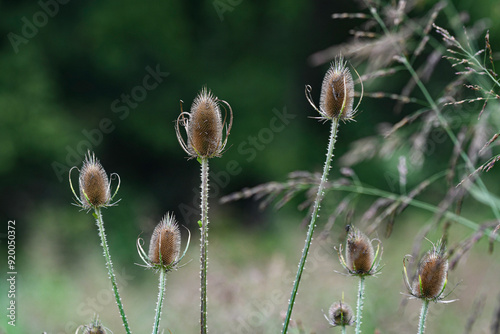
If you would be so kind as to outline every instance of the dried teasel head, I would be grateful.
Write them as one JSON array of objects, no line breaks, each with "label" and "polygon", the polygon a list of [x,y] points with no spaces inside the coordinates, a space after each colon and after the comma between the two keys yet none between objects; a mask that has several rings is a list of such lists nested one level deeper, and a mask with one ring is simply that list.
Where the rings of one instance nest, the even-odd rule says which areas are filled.
[{"label": "dried teasel head", "polygon": [[[321,116],[320,118],[325,120],[332,119],[351,120],[356,113],[361,99],[353,110],[354,100],[354,81],[346,62],[342,56],[338,56],[331,64],[323,80],[321,91],[320,102],[319,109],[314,105],[310,94],[311,90],[311,86],[306,86],[306,97],[313,108],[319,112]],[[363,87],[361,84],[362,89],[361,98],[363,94]]]},{"label": "dried teasel head", "polygon": [[108,333],[107,328],[104,327],[100,321],[98,315],[95,315],[94,319],[92,321],[89,325],[82,325],[78,327],[75,333],[76,334],[80,334],[80,332],[84,334],[106,334]]},{"label": "dried teasel head", "polygon": [[189,246],[190,236],[183,254],[180,254],[181,239],[181,235],[178,224],[173,215],[167,213],[155,228],[151,237],[149,251],[147,255],[142,246],[142,240],[140,237],[137,241],[137,248],[140,256],[145,264],[145,267],[160,270],[170,271],[171,270],[176,269],[178,264],[185,255]]},{"label": "dried teasel head", "polygon": [[[226,145],[228,136],[231,129],[233,116],[231,107],[228,103],[215,97],[205,86],[193,101],[190,112],[186,112],[182,111],[182,100],[181,103],[181,113],[176,122],[176,131],[179,142],[184,150],[191,157],[203,158],[220,157]],[[224,107],[226,112],[223,119],[220,108],[222,103],[229,108],[229,124],[226,123],[227,111]],[[180,126],[184,126],[187,134],[187,145],[180,133]]]},{"label": "dried teasel head", "polygon": [[163,264],[164,266],[168,266],[177,260],[180,253],[180,249],[181,237],[179,228],[177,223],[172,216],[167,214],[154,229],[150,242],[149,255],[149,260],[155,264]]},{"label": "dried teasel head", "polygon": [[373,246],[373,240],[370,240],[363,232],[351,225],[347,225],[346,229],[348,233],[347,234],[345,256],[345,260],[342,254],[342,245],[340,245],[338,252],[340,261],[343,267],[347,270],[350,275],[362,276],[375,275],[380,271],[381,249],[381,245],[379,239],[374,239],[378,242],[376,251]]},{"label": "dried teasel head", "polygon": [[448,274],[448,260],[445,255],[445,251],[444,247],[440,242],[436,245],[433,245],[433,249],[427,252],[421,259],[417,270],[417,274],[413,284],[409,283],[406,267],[406,256],[403,261],[403,272],[406,286],[412,298],[416,298],[438,302],[452,302],[455,300],[449,301],[443,301],[445,287],[446,289]]},{"label": "dried teasel head", "polygon": [[325,317],[331,326],[335,327],[338,326],[352,326],[354,323],[354,314],[351,307],[349,305],[342,302],[337,302],[332,304],[329,310],[328,315],[329,316],[325,315]]},{"label": "dried teasel head", "polygon": [[[71,179],[71,172],[75,167],[71,168],[69,175],[70,186],[76,198],[77,205],[86,210],[110,206],[115,205],[116,203],[111,204],[111,201],[118,191],[120,183],[118,175],[114,173],[108,178],[104,169],[99,161],[95,156],[95,154],[88,151],[79,174],[79,196],[77,196],[74,190]],[[118,177],[118,185],[113,196],[111,196],[111,186],[110,179],[113,179],[114,177]]]}]

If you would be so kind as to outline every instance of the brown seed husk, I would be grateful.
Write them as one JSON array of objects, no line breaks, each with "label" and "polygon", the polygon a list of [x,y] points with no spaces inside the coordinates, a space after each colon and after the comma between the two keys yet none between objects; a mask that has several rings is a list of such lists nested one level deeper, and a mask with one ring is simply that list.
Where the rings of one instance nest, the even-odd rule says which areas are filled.
[{"label": "brown seed husk", "polygon": [[220,109],[216,98],[204,87],[199,95],[195,99],[191,108],[189,124],[187,129],[188,135],[188,147],[192,155],[203,157],[219,156],[222,145],[222,136],[223,128]]},{"label": "brown seed husk", "polygon": [[320,101],[320,108],[326,115],[328,119],[337,118],[344,120],[352,119],[353,114],[354,92],[354,84],[352,76],[343,59],[340,57],[332,63],[323,80]]},{"label": "brown seed husk", "polygon": [[[150,243],[149,253],[148,255],[151,262],[155,264],[160,264],[167,266],[171,264],[177,260],[180,251],[181,237],[178,225],[173,216],[166,215],[155,228],[152,235]],[[160,259],[160,253],[161,255],[161,262]]]},{"label": "brown seed husk", "polygon": [[[448,265],[448,260],[444,258],[434,250],[428,252],[422,259],[419,266],[418,275],[413,287],[413,294],[419,298],[432,299],[439,297],[443,289],[447,277]],[[421,285],[420,284],[418,277],[420,277]]]},{"label": "brown seed husk", "polygon": [[358,230],[353,227],[351,227],[347,237],[346,248],[346,263],[348,268],[358,274],[369,274],[373,264],[374,260],[374,252],[373,245],[365,234]]},{"label": "brown seed husk", "polygon": [[80,198],[83,204],[84,208],[101,207],[109,204],[111,198],[109,181],[104,169],[100,163],[95,157],[95,155],[89,152],[85,160],[79,176]]},{"label": "brown seed husk", "polygon": [[328,317],[329,315],[329,321],[332,326],[345,326],[352,325],[354,321],[353,320],[353,312],[350,306],[346,304],[340,302],[336,302],[330,307]]}]

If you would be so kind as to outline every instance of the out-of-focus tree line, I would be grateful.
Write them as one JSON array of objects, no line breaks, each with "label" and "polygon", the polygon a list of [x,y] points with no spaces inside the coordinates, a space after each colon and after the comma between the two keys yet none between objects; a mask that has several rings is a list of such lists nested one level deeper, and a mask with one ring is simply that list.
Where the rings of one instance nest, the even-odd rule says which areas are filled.
[{"label": "out-of-focus tree line", "polygon": [[[304,84],[312,85],[314,98],[318,99],[322,77],[327,65],[313,68],[307,60],[312,53],[351,39],[349,31],[358,23],[354,20],[332,20],[331,13],[357,11],[357,4],[349,1],[156,1],[145,4],[129,1],[88,2],[44,0],[38,2],[26,1],[5,1],[1,2],[0,83],[0,196],[2,219],[30,219],[30,212],[44,206],[55,207],[67,206],[70,201],[67,173],[72,166],[79,165],[87,149],[94,151],[108,172],[119,172],[122,182],[121,197],[129,215],[158,217],[167,210],[195,221],[197,208],[193,190],[198,188],[198,163],[187,160],[176,139],[173,123],[180,111],[179,101],[184,100],[184,110],[188,110],[194,97],[204,84],[218,97],[230,103],[234,112],[234,125],[229,140],[229,148],[222,158],[210,161],[214,176],[214,197],[270,180],[283,180],[287,173],[296,170],[320,170],[326,143],[328,128],[307,117],[316,116],[304,98]],[[401,116],[392,114],[393,101],[365,98],[357,122],[341,126],[336,156],[341,156],[352,140],[376,132],[373,125],[382,121],[392,122]],[[456,1],[457,9],[469,12],[470,20],[493,16],[498,7],[494,1]],[[375,176],[386,168],[382,162],[376,161],[359,167],[360,178],[382,185],[387,181]],[[498,21],[488,21],[493,49],[500,49],[500,30]],[[419,1],[415,10],[424,12],[434,5],[431,1]],[[229,161],[236,161],[238,166],[227,169]],[[243,222],[252,222],[254,218],[244,215]],[[400,83],[391,81],[391,86],[404,85],[403,78]]]}]

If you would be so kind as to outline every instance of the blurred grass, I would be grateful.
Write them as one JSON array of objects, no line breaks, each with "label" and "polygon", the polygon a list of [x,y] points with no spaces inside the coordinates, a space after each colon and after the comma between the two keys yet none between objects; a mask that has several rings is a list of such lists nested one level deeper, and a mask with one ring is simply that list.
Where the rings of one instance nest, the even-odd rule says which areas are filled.
[{"label": "blurred grass", "polygon": [[[91,215],[76,212],[76,208],[42,210],[20,247],[17,288],[18,296],[18,325],[7,333],[73,333],[78,325],[89,323],[94,312],[98,313],[103,323],[115,333],[120,333],[122,324],[115,305]],[[303,246],[304,230],[298,226],[297,215],[288,213],[286,209],[273,224],[257,228],[242,228],[220,215],[214,215],[211,225],[209,252],[209,328],[216,333],[276,333],[280,331],[283,313],[286,309],[297,259]],[[405,307],[400,308],[405,292],[402,279],[402,260],[404,255],[411,252],[411,244],[421,225],[429,216],[411,209],[400,218],[398,227],[389,239],[382,238],[384,248],[383,261],[384,267],[379,277],[366,279],[367,296],[363,322],[363,331],[371,334],[377,329],[384,333],[412,332],[417,325],[420,302],[411,299]],[[428,332],[461,333],[477,299],[484,299],[485,307],[476,322],[474,333],[487,333],[497,299],[489,288],[497,284],[500,263],[493,255],[487,255],[487,244],[483,239],[449,276],[448,292],[457,285],[448,299],[460,298],[460,301],[447,305],[431,304]],[[334,247],[338,246],[344,228],[338,224],[334,229],[334,238],[314,241],[292,319],[302,324],[306,333],[327,333],[332,332],[322,314],[345,293],[345,302],[356,305],[357,279],[334,273],[341,270]],[[121,240],[123,248],[116,247],[118,242],[113,232],[132,222],[125,220],[119,223],[107,224],[110,247],[125,308],[133,331],[137,333],[146,333],[151,330],[157,291],[157,275],[134,264],[141,262],[135,250],[135,233],[127,233],[127,240]],[[177,333],[194,333],[198,331],[199,313],[199,275],[197,231],[193,231],[193,241],[185,259],[192,259],[186,266],[168,275],[162,327]],[[456,240],[467,236],[470,231],[455,225],[449,239]],[[68,229],[76,229],[82,242],[68,240]],[[118,208],[110,208],[104,212],[104,219],[117,214]],[[145,231],[141,235],[149,246],[150,231]],[[126,256],[117,252],[122,249],[127,251]],[[440,235],[435,231],[431,236],[436,238]],[[292,329],[291,333],[298,333],[297,329]],[[424,248],[432,247],[429,242]]]}]

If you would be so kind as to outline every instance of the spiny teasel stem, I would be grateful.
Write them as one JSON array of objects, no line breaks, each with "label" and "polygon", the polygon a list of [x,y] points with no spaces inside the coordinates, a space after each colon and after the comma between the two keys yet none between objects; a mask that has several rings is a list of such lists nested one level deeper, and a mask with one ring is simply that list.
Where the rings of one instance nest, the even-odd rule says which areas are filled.
[{"label": "spiny teasel stem", "polygon": [[161,313],[163,302],[165,289],[166,279],[166,270],[161,269],[160,273],[159,284],[159,291],[158,298],[155,315],[155,318],[153,326],[153,334],[157,334],[159,332],[159,328]]},{"label": "spiny teasel stem", "polygon": [[364,302],[364,284],[365,278],[364,276],[360,276],[360,278],[358,292],[357,306],[356,313],[356,326],[355,333],[357,334],[361,333],[361,328],[360,330],[361,325],[362,313]]},{"label": "spiny teasel stem", "polygon": [[425,331],[425,327],[426,319],[428,311],[429,304],[429,300],[425,299],[423,299],[423,301],[420,315],[418,331],[417,333],[419,334],[423,334]]},{"label": "spiny teasel stem", "polygon": [[326,158],[322,176],[315,199],[310,223],[309,224],[307,235],[298,268],[289,303],[286,317],[283,325],[282,334],[286,334],[287,332],[295,300],[309,250],[312,240],[313,234],[320,208],[320,203],[323,196],[325,186],[327,182],[329,171],[331,167],[331,163],[333,156],[333,152],[336,141],[339,118],[333,118]]},{"label": "spiny teasel stem", "polygon": [[200,228],[201,232],[200,255],[200,259],[201,295],[200,299],[201,309],[200,319],[201,333],[204,334],[208,333],[207,326],[207,277],[208,255],[207,251],[208,243],[208,189],[209,191],[208,179],[209,175],[208,158],[201,158],[201,224]]},{"label": "spiny teasel stem", "polygon": [[121,299],[119,293],[117,284],[109,251],[109,249],[106,238],[102,216],[100,208],[96,207],[94,210],[94,215],[98,229],[99,235],[101,239],[101,244],[106,262],[106,266],[108,270],[109,277],[111,281],[114,294],[115,298],[122,320],[124,326],[127,334],[131,334],[126,316]]}]

